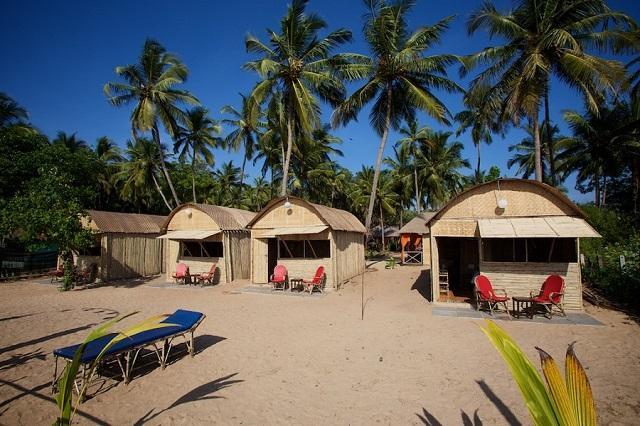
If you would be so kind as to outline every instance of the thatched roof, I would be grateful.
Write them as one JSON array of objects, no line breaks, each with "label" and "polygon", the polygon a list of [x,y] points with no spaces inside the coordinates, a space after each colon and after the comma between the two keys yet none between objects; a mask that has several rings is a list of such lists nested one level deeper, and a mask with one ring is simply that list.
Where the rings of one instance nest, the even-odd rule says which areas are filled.
[{"label": "thatched roof", "polygon": [[143,234],[159,234],[166,218],[166,216],[143,214],[126,213],[89,210],[89,215],[90,219],[87,225],[90,228],[99,233],[120,233]]},{"label": "thatched roof", "polygon": [[[297,200],[306,205],[311,211],[315,212],[322,221],[333,230],[363,233],[367,232],[364,226],[351,212],[318,204],[311,203],[298,197],[288,196],[289,200]],[[278,197],[270,201],[246,226],[250,228],[268,211],[275,205],[283,203],[287,197]]]},{"label": "thatched roof", "polygon": [[222,231],[239,230],[245,230],[246,225],[253,219],[256,214],[246,210],[206,204],[188,203],[181,205],[174,209],[166,219],[162,229],[166,229],[173,216],[179,211],[185,208],[193,208],[201,211],[211,217],[220,228]]},{"label": "thatched roof", "polygon": [[429,230],[426,224],[437,212],[424,212],[419,214],[411,220],[404,225],[400,230],[400,234],[429,234]]}]

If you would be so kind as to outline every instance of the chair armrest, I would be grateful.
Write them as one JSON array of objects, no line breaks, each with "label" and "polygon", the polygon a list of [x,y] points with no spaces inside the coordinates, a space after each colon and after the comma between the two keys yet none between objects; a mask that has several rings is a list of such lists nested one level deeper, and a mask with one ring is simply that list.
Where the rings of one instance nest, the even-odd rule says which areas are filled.
[{"label": "chair armrest", "polygon": [[505,289],[499,288],[495,288],[494,286],[493,290],[494,296],[496,292],[500,292],[504,294],[504,296],[507,296],[507,293]]},{"label": "chair armrest", "polygon": [[551,292],[549,296],[549,298],[550,300],[556,297],[556,296],[560,296],[560,298],[563,298],[564,294],[563,292]]},{"label": "chair armrest", "polygon": [[272,273],[269,277],[269,280],[270,282],[274,280],[273,279],[274,275]]}]

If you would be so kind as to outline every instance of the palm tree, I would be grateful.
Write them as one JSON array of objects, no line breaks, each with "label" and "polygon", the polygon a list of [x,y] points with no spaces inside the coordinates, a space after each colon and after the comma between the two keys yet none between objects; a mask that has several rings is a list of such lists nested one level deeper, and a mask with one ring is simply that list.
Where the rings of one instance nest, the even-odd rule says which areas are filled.
[{"label": "palm tree", "polygon": [[253,185],[249,186],[243,191],[242,200],[242,205],[241,207],[251,211],[260,211],[268,202],[271,198],[271,193],[269,185],[265,178],[261,176],[259,176],[254,179]]},{"label": "palm tree", "polygon": [[[521,115],[528,117],[533,125],[535,156],[535,176],[538,181],[542,181],[542,160],[540,144],[539,113],[540,103],[544,99],[545,119],[549,123],[549,93],[552,74],[581,92],[592,111],[597,112],[599,104],[603,97],[602,89],[613,91],[624,76],[624,69],[621,63],[601,58],[587,53],[587,47],[603,48],[625,42],[627,38],[621,26],[606,30],[609,21],[629,27],[636,26],[631,18],[621,13],[611,11],[603,0],[568,1],[564,0],[522,0],[514,11],[500,13],[491,2],[486,2],[473,13],[467,24],[469,36],[482,28],[486,29],[491,37],[501,37],[507,41],[502,45],[489,47],[464,59],[463,75],[470,69],[482,64],[488,65],[486,69],[473,80],[473,84],[480,84],[489,86],[488,98],[502,103],[500,118],[517,123]],[[550,165],[551,182],[555,184],[555,165],[553,160]],[[553,146],[548,146],[549,152],[553,158]]]},{"label": "palm tree", "polygon": [[[394,191],[399,196],[398,201],[400,205],[400,212],[399,216],[401,228],[403,225],[403,221],[404,207],[411,205],[412,193],[412,188],[419,186],[419,175],[415,173],[417,169],[417,151],[415,156],[410,156],[407,144],[394,147],[394,158],[389,157],[385,158],[384,162],[390,169],[391,175],[394,182]],[[418,200],[423,201],[421,192],[416,199],[416,207],[418,204]]]},{"label": "palm tree", "polygon": [[[566,111],[563,118],[572,130],[573,136],[564,138],[559,141],[564,150],[560,157],[564,164],[562,170],[565,174],[577,172],[576,185],[587,185],[586,190],[594,190],[595,206],[600,207],[606,203],[606,195],[607,179],[619,173],[625,161],[618,157],[618,150],[623,157],[632,157],[633,153],[630,149],[626,149],[619,139],[620,135],[618,130],[630,121],[630,113],[627,105],[618,105],[613,108],[601,107],[599,116],[589,111],[582,115],[574,111]],[[636,147],[636,157],[638,152]]]},{"label": "palm tree", "polygon": [[133,138],[137,140],[137,133],[150,131],[159,153],[159,161],[161,170],[171,191],[176,206],[180,204],[172,181],[166,166],[160,135],[159,123],[161,123],[171,137],[175,137],[180,123],[184,122],[186,117],[184,112],[178,106],[182,104],[199,104],[198,100],[188,92],[174,87],[186,81],[188,73],[186,66],[173,54],[167,52],[164,47],[154,40],[146,39],[144,46],[137,64],[115,67],[115,73],[125,81],[125,83],[111,82],[105,84],[104,91],[110,103],[117,107],[133,103],[134,107],[131,114],[131,123]]},{"label": "palm tree", "polygon": [[427,127],[418,127],[417,120],[410,120],[408,125],[399,129],[399,133],[404,137],[396,142],[396,147],[400,147],[404,149],[406,153],[410,156],[412,164],[414,180],[413,184],[415,193],[415,204],[417,213],[421,212],[421,196],[420,187],[418,179],[417,160],[417,153],[421,146],[430,144],[431,129]]},{"label": "palm tree", "polygon": [[89,147],[86,141],[82,140],[77,137],[75,132],[70,135],[63,131],[58,131],[55,139],[51,142],[54,144],[59,144],[64,146],[72,152],[75,152],[81,149],[88,149]]},{"label": "palm tree", "polygon": [[460,169],[471,167],[467,159],[462,158],[463,144],[458,141],[449,141],[452,132],[434,132],[431,138],[432,142],[430,146],[423,145],[418,152],[418,167],[421,171],[420,178],[427,197],[427,205],[433,210],[437,209],[453,196],[464,189],[465,178]]},{"label": "palm tree", "polygon": [[125,152],[126,159],[121,165],[121,169],[115,176],[116,181],[122,184],[121,194],[123,198],[135,201],[145,201],[149,202],[151,198],[149,188],[155,187],[165,204],[168,210],[171,211],[172,207],[168,201],[157,179],[156,174],[158,170],[159,159],[160,155],[156,144],[144,138],[138,138],[133,142],[128,140]]},{"label": "palm tree", "polygon": [[196,172],[196,163],[200,160],[209,165],[213,165],[214,161],[214,157],[212,149],[221,146],[222,140],[214,135],[221,133],[221,127],[218,122],[209,117],[209,111],[203,107],[196,107],[186,112],[185,124],[178,129],[175,140],[174,149],[174,153],[180,152],[178,159],[183,162],[190,156],[191,158],[192,188],[193,202],[197,203],[195,178]]},{"label": "palm tree", "polygon": [[[114,188],[114,178],[124,158],[119,148],[112,140],[105,136],[102,136],[96,140],[95,152],[102,169],[98,174],[98,182],[100,186],[100,191],[98,195],[98,203],[108,203],[108,199]],[[102,198],[102,194],[106,195],[105,199]]]},{"label": "palm tree", "polygon": [[267,45],[250,34],[246,39],[246,50],[251,53],[262,55],[260,59],[246,63],[243,68],[259,73],[261,80],[254,88],[251,95],[257,104],[261,104],[275,92],[280,92],[286,116],[287,137],[283,165],[283,176],[281,186],[281,196],[286,195],[287,190],[289,166],[293,147],[293,137],[297,129],[303,133],[310,133],[319,122],[320,109],[316,96],[334,106],[343,100],[346,91],[342,83],[332,70],[332,62],[338,61],[339,57],[329,57],[331,51],[341,44],[351,40],[351,31],[341,28],[320,39],[317,33],[328,25],[321,18],[314,14],[305,14],[306,0],[293,0],[280,24],[280,34],[269,30],[270,39]]},{"label": "palm tree", "polygon": [[[444,54],[424,56],[425,51],[439,41],[451,18],[444,19],[432,26],[423,26],[410,34],[407,28],[407,14],[413,4],[409,1],[401,0],[388,4],[383,0],[369,0],[367,4],[369,9],[364,29],[365,38],[372,54],[371,58],[364,56],[351,56],[352,63],[345,65],[340,68],[344,76],[351,80],[366,79],[364,85],[358,89],[334,111],[333,126],[344,125],[355,119],[366,103],[373,101],[370,117],[371,125],[381,138],[378,149],[371,193],[375,193],[378,183],[387,139],[390,130],[399,128],[402,122],[409,122],[415,119],[416,110],[423,111],[440,122],[448,123],[447,117],[451,115],[445,105],[432,93],[432,89],[443,89],[449,92],[463,91],[458,85],[446,77],[446,68],[456,60],[456,56]],[[374,199],[370,198],[365,223],[367,231],[370,227],[374,208]]]},{"label": "palm tree", "polygon": [[222,164],[221,167],[214,172],[214,177],[217,183],[217,188],[214,188],[213,193],[209,195],[208,202],[212,202],[219,205],[233,207],[237,205],[237,202],[240,198],[240,190],[243,189],[239,186],[240,178],[240,168],[235,166],[231,160]]},{"label": "palm tree", "polygon": [[[529,125],[524,128],[528,136],[521,140],[519,143],[509,146],[508,151],[514,153],[507,163],[507,167],[517,166],[516,174],[521,175],[524,179],[528,179],[535,174],[535,163],[536,159],[534,139],[535,138],[533,126]],[[554,164],[559,158],[559,154],[563,149],[560,142],[564,137],[559,135],[559,128],[555,125],[551,125],[550,132],[547,128],[549,125],[545,120],[540,127],[541,131],[542,147],[542,176],[545,183],[551,184],[549,171],[551,162],[549,148],[550,144],[547,138],[551,132],[554,156]],[[558,167],[558,171],[562,171],[562,167]]]},{"label": "palm tree", "polygon": [[255,154],[257,147],[257,142],[261,136],[260,122],[261,114],[260,106],[253,98],[240,94],[242,98],[242,105],[240,110],[228,105],[222,108],[221,112],[232,116],[234,118],[228,119],[223,119],[222,123],[232,126],[232,131],[226,136],[225,141],[228,148],[238,151],[242,146],[244,150],[240,185],[242,185],[245,177],[245,168],[247,160],[252,160]]},{"label": "palm tree", "polygon": [[492,142],[492,133],[499,130],[498,118],[496,112],[499,106],[494,104],[490,104],[486,97],[489,87],[483,84],[479,84],[464,95],[464,104],[466,109],[454,115],[454,119],[459,125],[455,135],[458,136],[470,129],[472,142],[476,146],[477,152],[476,178],[475,179],[476,183],[481,183],[481,145],[483,142],[489,146]]},{"label": "palm tree", "polygon": [[0,127],[4,127],[27,120],[28,116],[26,109],[21,106],[13,99],[5,93],[0,92]]}]

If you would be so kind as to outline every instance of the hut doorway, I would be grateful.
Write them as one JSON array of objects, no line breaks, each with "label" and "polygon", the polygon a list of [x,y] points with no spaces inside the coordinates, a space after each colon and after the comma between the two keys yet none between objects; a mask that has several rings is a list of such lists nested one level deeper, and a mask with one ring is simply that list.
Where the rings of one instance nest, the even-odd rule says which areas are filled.
[{"label": "hut doorway", "polygon": [[439,301],[446,302],[452,302],[473,303],[473,277],[479,272],[479,249],[478,240],[474,238],[446,237],[437,237],[437,241],[439,257],[440,290],[439,297]]},{"label": "hut doorway", "polygon": [[268,253],[267,260],[268,258],[267,271],[267,283],[269,280],[270,276],[273,272],[277,264],[278,260],[278,238],[268,238]]}]

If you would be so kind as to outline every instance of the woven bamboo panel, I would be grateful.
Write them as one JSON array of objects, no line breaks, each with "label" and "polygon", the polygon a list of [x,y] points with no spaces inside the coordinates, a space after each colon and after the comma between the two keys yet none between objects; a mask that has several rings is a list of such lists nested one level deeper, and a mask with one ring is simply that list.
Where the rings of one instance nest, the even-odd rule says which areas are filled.
[{"label": "woven bamboo panel", "polygon": [[242,279],[248,279],[250,275],[250,266],[251,262],[250,251],[250,247],[251,239],[248,232],[228,232],[228,256],[231,260],[231,280]]},{"label": "woven bamboo panel", "polygon": [[565,295],[564,300],[565,308],[569,310],[582,310],[582,295],[578,263],[529,263],[507,262],[480,262],[480,272],[488,276],[494,286],[504,288],[510,297],[528,297],[531,291],[537,294],[546,278],[550,275],[554,274],[562,276],[565,281]]},{"label": "woven bamboo panel", "polygon": [[279,228],[291,226],[299,227],[302,226],[319,226],[325,224],[317,214],[310,209],[304,201],[296,199],[291,199],[292,209],[286,209],[281,205],[277,204],[273,205],[270,209],[263,213],[251,227],[255,230],[262,229]]},{"label": "woven bamboo panel", "polygon": [[431,235],[434,236],[469,237],[474,237],[478,235],[477,221],[473,220],[452,220],[443,219],[432,222],[431,227]]},{"label": "woven bamboo panel", "polygon": [[[443,210],[440,219],[463,218],[479,218],[531,216],[549,216],[560,215],[577,216],[581,215],[577,208],[551,191],[543,187],[524,180],[515,180],[511,181],[501,181],[499,192],[496,185],[482,185],[472,189],[452,200]],[[508,203],[506,209],[499,209],[496,201],[501,198],[506,199]]]},{"label": "woven bamboo panel", "polygon": [[335,289],[351,278],[361,273],[365,267],[365,263],[364,238],[362,234],[354,232],[333,231],[332,234],[333,239],[332,250],[334,261],[334,265],[335,275],[333,281]]},{"label": "woven bamboo panel", "polygon": [[262,284],[267,282],[269,272],[267,271],[268,265],[268,241],[265,239],[261,239],[251,238],[251,278],[252,282]]},{"label": "woven bamboo panel", "polygon": [[170,221],[167,226],[167,230],[171,231],[176,230],[220,230],[220,228],[216,222],[207,214],[195,208],[179,208],[181,209],[174,213]]},{"label": "woven bamboo panel", "polygon": [[102,255],[101,266],[103,268],[102,277],[106,280],[129,278],[141,276],[149,276],[158,274],[162,272],[163,252],[164,245],[162,240],[158,240],[153,236],[125,234],[110,234],[101,240],[107,244],[101,251]]}]

